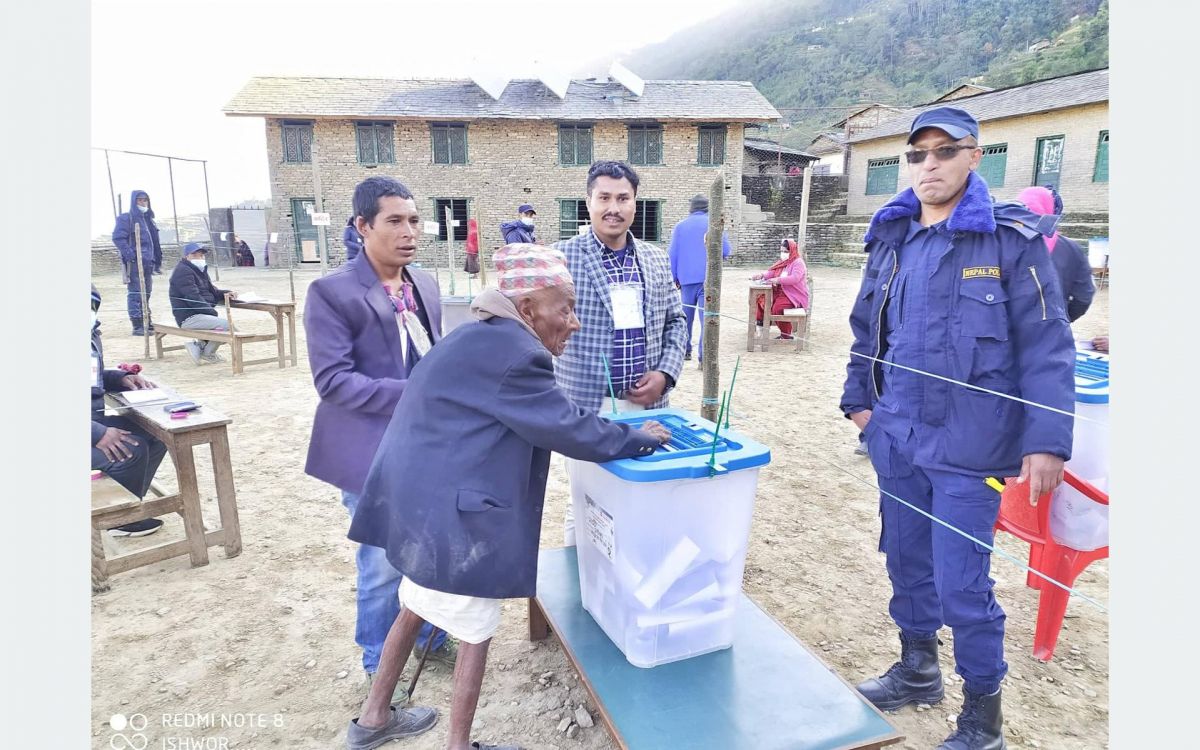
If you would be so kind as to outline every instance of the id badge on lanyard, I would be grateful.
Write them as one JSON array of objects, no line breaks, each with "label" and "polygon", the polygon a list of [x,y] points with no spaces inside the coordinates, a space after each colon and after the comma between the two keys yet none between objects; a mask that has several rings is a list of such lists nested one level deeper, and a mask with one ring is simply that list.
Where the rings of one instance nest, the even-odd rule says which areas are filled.
[{"label": "id badge on lanyard", "polygon": [[403,325],[413,346],[419,357],[424,357],[430,350],[432,346],[431,340],[419,318],[413,311],[405,310],[401,315]]},{"label": "id badge on lanyard", "polygon": [[100,371],[100,361],[98,356],[94,352],[91,356],[91,365],[92,385],[103,388]]},{"label": "id badge on lanyard", "polygon": [[614,329],[620,330],[644,328],[645,324],[643,308],[643,289],[641,285],[629,283],[609,284],[610,296]]}]

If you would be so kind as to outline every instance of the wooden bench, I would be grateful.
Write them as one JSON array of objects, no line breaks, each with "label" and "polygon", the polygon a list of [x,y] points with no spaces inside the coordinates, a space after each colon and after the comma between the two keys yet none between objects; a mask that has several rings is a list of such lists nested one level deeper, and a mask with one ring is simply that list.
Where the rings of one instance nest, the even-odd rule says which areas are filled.
[{"label": "wooden bench", "polygon": [[[184,350],[187,345],[163,346],[164,337],[170,335],[206,342],[213,341],[225,343],[230,346],[233,374],[241,374],[248,365],[271,363],[277,363],[280,368],[285,368],[287,359],[285,353],[280,320],[276,317],[277,329],[276,333],[240,333],[236,331],[232,310],[236,306],[227,294],[224,305],[229,331],[221,331],[185,329],[180,327],[154,324],[154,333],[157,359],[162,359],[165,352]],[[277,356],[253,360],[244,360],[243,349],[244,344],[267,341],[277,341]],[[293,324],[293,351],[295,345],[294,322]],[[295,364],[294,350],[291,363]]]},{"label": "wooden bench", "polygon": [[578,673],[603,726],[621,750],[658,750],[664,748],[715,748],[769,750],[873,750],[904,741],[889,720],[776,621],[743,594],[737,606],[735,643],[728,649],[646,669],[632,666],[581,605],[576,550],[572,547],[540,551],[536,598],[529,600],[529,639],[541,640],[554,630],[571,665]]}]

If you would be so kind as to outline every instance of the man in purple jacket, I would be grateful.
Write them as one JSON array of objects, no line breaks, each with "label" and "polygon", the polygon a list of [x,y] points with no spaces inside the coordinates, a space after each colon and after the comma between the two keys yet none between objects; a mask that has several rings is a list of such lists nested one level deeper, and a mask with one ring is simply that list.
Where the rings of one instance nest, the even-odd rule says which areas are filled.
[{"label": "man in purple jacket", "polygon": [[[687,326],[685,360],[691,359],[692,347],[692,321],[697,309],[703,310],[707,265],[706,236],[709,222],[707,197],[699,193],[690,200],[689,215],[674,227],[668,252],[673,279],[681,294]],[[722,232],[722,258],[728,258],[732,252],[727,234]],[[698,344],[698,357],[702,360],[702,343],[704,318],[702,312],[699,316],[701,331]]]},{"label": "man in purple jacket", "polygon": [[[342,490],[343,503],[353,519],[366,474],[414,364],[441,338],[440,292],[435,278],[412,267],[422,224],[411,192],[393,177],[370,177],[356,187],[353,200],[356,228],[364,241],[364,252],[309,287],[304,314],[311,371],[320,400],[315,415],[305,472]],[[370,683],[377,668],[385,638],[399,612],[398,590],[401,577],[378,547],[360,546],[356,558],[358,572],[356,640],[363,650],[363,665]],[[444,644],[435,641],[431,656],[445,662],[454,659]],[[422,639],[428,638],[431,629],[423,632]]]}]

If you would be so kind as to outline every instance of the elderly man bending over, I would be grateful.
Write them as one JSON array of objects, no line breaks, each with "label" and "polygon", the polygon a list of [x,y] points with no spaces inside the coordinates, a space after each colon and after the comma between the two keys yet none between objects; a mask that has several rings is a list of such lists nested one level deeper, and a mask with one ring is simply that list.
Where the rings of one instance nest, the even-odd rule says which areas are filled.
[{"label": "elderly man bending over", "polygon": [[482,292],[471,307],[478,321],[460,328],[431,351],[415,368],[373,461],[349,535],[353,541],[385,548],[390,561],[403,575],[399,595],[403,608],[386,639],[377,676],[359,717],[350,724],[346,742],[351,749],[374,748],[390,740],[422,733],[437,723],[434,708],[389,706],[389,699],[420,628],[427,622],[461,640],[455,667],[448,749],[510,750],[514,747],[471,742],[469,735],[480,691],[489,643],[499,624],[501,599],[534,596],[541,521],[551,450],[579,460],[599,462],[648,454],[671,437],[663,426],[648,422],[642,430],[611,422],[575,405],[556,385],[552,362],[580,325],[574,313],[575,293],[564,255],[550,248],[520,243],[503,247],[495,256],[499,289]]}]

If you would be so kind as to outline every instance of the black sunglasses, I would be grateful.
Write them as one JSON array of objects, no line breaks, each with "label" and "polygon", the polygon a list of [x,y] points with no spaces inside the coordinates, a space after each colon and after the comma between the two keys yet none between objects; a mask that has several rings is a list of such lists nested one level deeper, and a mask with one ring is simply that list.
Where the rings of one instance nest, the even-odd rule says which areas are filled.
[{"label": "black sunglasses", "polygon": [[960,150],[979,148],[973,145],[956,144],[938,146],[932,149],[924,150],[914,150],[905,152],[905,157],[908,164],[918,164],[922,163],[927,155],[932,153],[938,161],[947,161],[955,157]]}]

